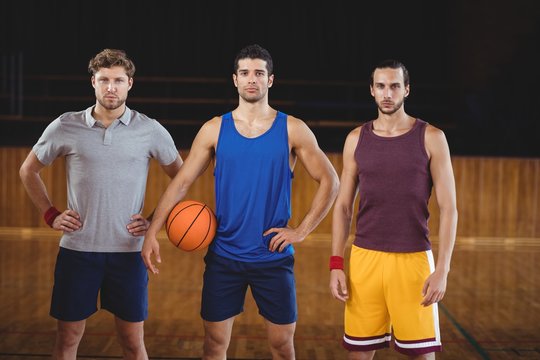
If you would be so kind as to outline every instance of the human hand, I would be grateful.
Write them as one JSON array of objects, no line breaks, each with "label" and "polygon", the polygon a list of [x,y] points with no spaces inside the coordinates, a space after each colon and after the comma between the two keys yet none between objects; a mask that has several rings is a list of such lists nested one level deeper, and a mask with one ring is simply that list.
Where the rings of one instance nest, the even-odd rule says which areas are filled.
[{"label": "human hand", "polygon": [[301,242],[305,238],[295,229],[285,227],[287,228],[273,228],[269,229],[263,233],[263,236],[266,236],[272,233],[276,233],[272,238],[269,243],[269,250],[273,252],[277,251],[282,252],[285,248],[289,244]]},{"label": "human hand", "polygon": [[140,214],[136,214],[131,217],[131,221],[126,227],[130,234],[134,236],[140,236],[145,235],[146,232],[149,226],[150,222]]},{"label": "human hand", "polygon": [[344,271],[340,269],[332,269],[330,272],[330,290],[334,298],[344,302],[347,301],[349,297],[347,288],[346,277]]},{"label": "human hand", "polygon": [[52,228],[58,230],[66,232],[72,232],[78,230],[83,225],[79,220],[80,216],[77,212],[73,210],[67,209],[55,218],[52,224]]},{"label": "human hand", "polygon": [[153,264],[151,259],[152,255],[155,257],[157,263],[161,263],[160,250],[159,243],[154,235],[146,234],[141,252],[141,255],[145,264],[146,268],[154,274],[159,274],[159,269]]},{"label": "human hand", "polygon": [[443,273],[435,271],[431,274],[427,278],[422,289],[422,293],[423,299],[420,305],[426,306],[426,307],[442,300],[445,294],[447,282],[447,275]]}]

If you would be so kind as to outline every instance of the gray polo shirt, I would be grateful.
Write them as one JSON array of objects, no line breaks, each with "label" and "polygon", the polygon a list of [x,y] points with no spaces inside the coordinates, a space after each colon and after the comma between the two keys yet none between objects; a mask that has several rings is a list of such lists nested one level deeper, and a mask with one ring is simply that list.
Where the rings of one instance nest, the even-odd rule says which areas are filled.
[{"label": "gray polo shirt", "polygon": [[140,213],[143,209],[147,177],[151,158],[155,158],[161,165],[171,164],[179,155],[171,136],[163,126],[155,120],[126,107],[124,114],[107,128],[92,117],[93,106],[83,111],[65,113],[51,123],[33,148],[34,152],[41,163],[49,166],[57,157],[64,156],[66,160],[66,168],[68,199],[67,208],[74,210],[80,214],[83,225],[80,230],[69,233],[64,233],[60,241],[60,246],[73,250],[97,252],[135,252],[141,250],[144,237],[136,237],[131,235],[126,228],[132,215]]}]

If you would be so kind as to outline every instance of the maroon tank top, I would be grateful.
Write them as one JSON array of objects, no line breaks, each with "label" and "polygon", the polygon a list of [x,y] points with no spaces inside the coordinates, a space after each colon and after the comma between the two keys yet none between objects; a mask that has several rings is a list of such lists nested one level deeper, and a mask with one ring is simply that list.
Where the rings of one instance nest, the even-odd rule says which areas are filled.
[{"label": "maroon tank top", "polygon": [[429,166],[429,159],[425,149],[424,139],[427,123],[417,118],[412,129],[401,135],[393,137],[380,137],[373,132],[373,121],[366,123],[362,128],[354,155],[358,169],[359,195],[359,208],[357,214],[356,232],[354,244],[359,247],[386,252],[416,252],[432,249],[429,239],[428,220],[429,216],[428,203],[432,188],[432,182]]}]

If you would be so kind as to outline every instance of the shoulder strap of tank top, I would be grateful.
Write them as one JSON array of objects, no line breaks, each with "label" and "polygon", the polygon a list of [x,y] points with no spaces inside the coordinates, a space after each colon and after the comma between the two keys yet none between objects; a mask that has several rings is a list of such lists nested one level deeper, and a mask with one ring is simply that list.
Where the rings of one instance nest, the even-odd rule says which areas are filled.
[{"label": "shoulder strap of tank top", "polygon": [[425,152],[425,138],[426,130],[428,123],[418,118],[416,118],[416,120],[418,123],[417,129],[421,147],[423,152]]},{"label": "shoulder strap of tank top", "polygon": [[232,112],[228,112],[228,113],[222,115],[221,118],[221,122],[220,129],[218,137],[218,141],[216,150],[216,152],[218,147],[219,149],[221,142],[222,144],[222,137],[226,135],[223,134],[226,132],[230,125],[229,125],[232,121]]},{"label": "shoulder strap of tank top", "polygon": [[277,111],[276,117],[276,121],[280,121],[281,122],[287,119],[287,114],[283,113],[279,111]]},{"label": "shoulder strap of tank top", "polygon": [[232,112],[229,112],[222,115],[222,119],[220,129],[220,131],[231,126],[229,125],[233,123]]},{"label": "shoulder strap of tank top", "polygon": [[225,120],[232,120],[232,112],[229,112],[222,115],[222,121]]},{"label": "shoulder strap of tank top", "polygon": [[371,132],[372,132],[373,120],[372,120],[368,122],[363,124],[360,130],[359,138],[357,143],[357,147],[359,146],[366,133]]}]

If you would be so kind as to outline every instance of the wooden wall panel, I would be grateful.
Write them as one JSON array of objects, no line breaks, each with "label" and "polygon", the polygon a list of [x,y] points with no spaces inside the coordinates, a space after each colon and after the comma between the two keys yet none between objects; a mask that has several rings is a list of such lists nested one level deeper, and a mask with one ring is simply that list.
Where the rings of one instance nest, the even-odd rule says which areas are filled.
[{"label": "wooden wall panel", "polygon": [[[475,225],[479,224],[480,204],[479,198],[480,196],[480,191],[474,191],[474,189],[481,189],[481,182],[479,169],[480,167],[481,159],[477,158],[470,158],[461,160],[453,159],[453,164],[457,193],[457,202],[459,219],[458,220],[458,232],[468,234],[472,233],[478,227]],[[468,228],[468,224],[474,224],[475,229]]]},{"label": "wooden wall panel", "polygon": [[[492,237],[517,237],[540,238],[540,159],[469,157],[453,157],[452,161],[456,180],[458,210],[459,214],[458,235],[463,236]],[[43,220],[28,197],[19,179],[18,171],[30,148],[0,148],[0,227],[45,227]],[[308,210],[317,185],[315,181],[311,180],[303,166],[298,162],[294,174],[291,225],[296,226]],[[50,167],[46,167],[41,174],[53,201],[60,208],[66,207],[66,190],[65,163],[63,159],[57,159]],[[145,215],[149,214],[155,207],[161,195],[170,181],[156,162],[152,161],[150,167],[144,211]],[[187,198],[202,201],[214,208],[214,192],[212,167],[211,165],[189,190]],[[430,204],[430,229],[433,236],[437,236],[439,216],[436,201],[436,194],[433,194]],[[322,234],[331,232],[331,211],[315,231]],[[332,153],[327,155],[340,175],[342,167],[341,154]],[[183,158],[187,156],[187,151],[181,151]]]},{"label": "wooden wall panel", "polygon": [[[313,196],[317,189],[317,182],[311,179],[303,165],[298,161],[294,170],[294,174],[292,192],[292,214],[290,222],[291,226],[297,226],[302,220],[305,215],[309,210]],[[315,230],[314,232],[321,233],[331,233],[332,207],[327,215]],[[342,166],[341,155],[336,153],[326,154],[339,176],[341,173]]]},{"label": "wooden wall panel", "polygon": [[[28,196],[20,180],[19,173],[19,168],[28,154],[31,148],[0,148],[0,172],[1,176],[0,181],[0,226],[13,227],[37,227],[46,226],[43,221],[41,216],[38,212]],[[67,202],[65,170],[65,163],[64,159],[60,158],[54,162],[52,166],[44,168],[41,173],[42,178],[47,187],[49,195],[53,202],[59,207],[64,207]]]},{"label": "wooden wall panel", "polygon": [[459,217],[458,234],[465,236],[526,237],[538,237],[539,209],[540,203],[538,193],[540,186],[539,172],[540,160],[536,159],[465,157],[461,157],[453,160],[456,182]]}]

